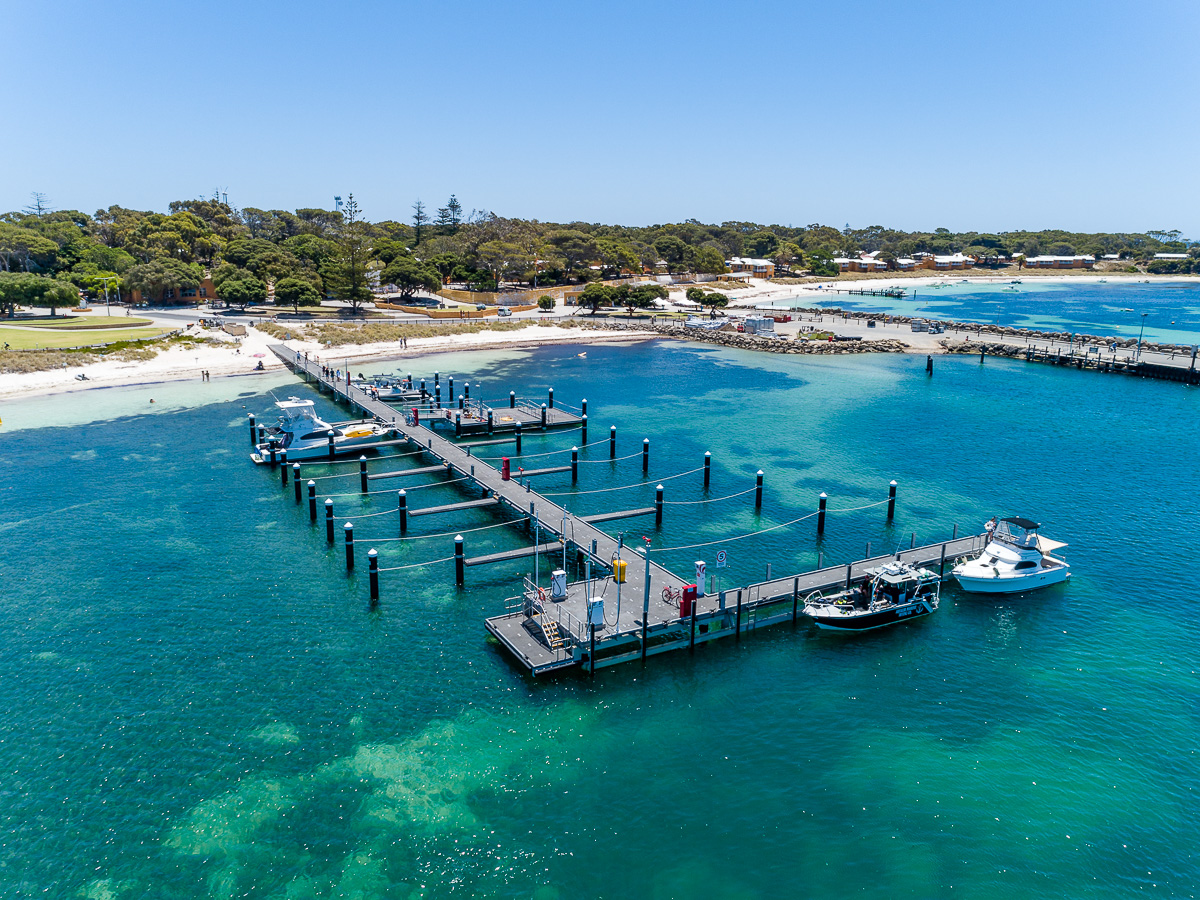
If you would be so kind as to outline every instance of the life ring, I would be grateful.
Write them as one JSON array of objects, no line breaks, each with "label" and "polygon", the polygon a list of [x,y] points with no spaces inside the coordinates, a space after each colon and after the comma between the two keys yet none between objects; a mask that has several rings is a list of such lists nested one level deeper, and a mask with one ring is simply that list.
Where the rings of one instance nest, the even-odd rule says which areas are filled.
[{"label": "life ring", "polygon": [[543,603],[546,602],[548,598],[544,588],[538,587],[537,589],[538,597],[539,601]]}]

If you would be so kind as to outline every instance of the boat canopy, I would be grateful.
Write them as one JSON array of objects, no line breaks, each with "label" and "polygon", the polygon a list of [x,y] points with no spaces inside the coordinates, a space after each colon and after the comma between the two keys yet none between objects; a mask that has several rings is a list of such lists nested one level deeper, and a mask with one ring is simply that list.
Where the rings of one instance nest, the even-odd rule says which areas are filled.
[{"label": "boat canopy", "polygon": [[1040,524],[1021,517],[1007,517],[1000,521],[1004,522],[1026,531],[1036,531],[1040,526]]},{"label": "boat canopy", "polygon": [[1054,551],[1068,546],[1067,542],[1054,541],[1039,535],[1037,537],[1037,549],[1045,555]]}]

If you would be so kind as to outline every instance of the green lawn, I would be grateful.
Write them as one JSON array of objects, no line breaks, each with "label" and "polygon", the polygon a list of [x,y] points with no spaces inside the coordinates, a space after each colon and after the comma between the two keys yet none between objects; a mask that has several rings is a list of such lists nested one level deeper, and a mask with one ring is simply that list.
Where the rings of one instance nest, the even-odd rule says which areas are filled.
[{"label": "green lawn", "polygon": [[97,329],[102,327],[133,328],[153,325],[151,320],[139,317],[107,316],[88,316],[57,317],[52,321],[48,319],[29,320],[0,320],[0,326],[9,325],[30,328],[67,329]]},{"label": "green lawn", "polygon": [[0,347],[7,343],[10,349],[49,349],[72,348],[119,341],[128,341],[158,337],[166,332],[159,328],[108,329],[83,331],[34,331],[0,327]]}]

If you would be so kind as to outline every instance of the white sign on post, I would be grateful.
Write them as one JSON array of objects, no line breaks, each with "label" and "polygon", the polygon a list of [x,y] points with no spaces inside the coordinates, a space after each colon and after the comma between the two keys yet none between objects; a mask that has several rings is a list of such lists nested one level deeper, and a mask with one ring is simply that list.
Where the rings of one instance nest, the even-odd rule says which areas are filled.
[{"label": "white sign on post", "polygon": [[726,567],[727,559],[727,555],[726,551],[722,550],[716,553],[716,568],[722,568]]}]

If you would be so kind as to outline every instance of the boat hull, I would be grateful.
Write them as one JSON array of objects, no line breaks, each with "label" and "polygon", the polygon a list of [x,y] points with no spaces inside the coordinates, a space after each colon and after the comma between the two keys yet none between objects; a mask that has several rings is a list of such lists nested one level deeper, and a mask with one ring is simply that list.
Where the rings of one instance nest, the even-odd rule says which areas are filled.
[{"label": "boat hull", "polygon": [[1003,577],[982,577],[963,574],[955,572],[954,576],[963,590],[970,593],[991,594],[1011,594],[1027,592],[1067,581],[1070,577],[1069,567],[1063,566],[1052,569],[1041,570],[1030,575]]},{"label": "boat hull", "polygon": [[[388,431],[361,437],[336,439],[334,446],[334,457],[366,450],[388,438]],[[295,444],[286,448],[289,462],[329,458],[328,441],[297,445]],[[256,446],[256,455],[261,459],[267,459],[271,455],[268,443]],[[280,455],[284,448],[280,447],[277,451]]]},{"label": "boat hull", "polygon": [[869,612],[862,612],[855,614],[826,614],[806,609],[806,614],[813,618],[819,629],[846,633],[868,631],[897,624],[926,616],[935,611],[936,607],[926,603],[915,603]]}]

